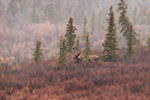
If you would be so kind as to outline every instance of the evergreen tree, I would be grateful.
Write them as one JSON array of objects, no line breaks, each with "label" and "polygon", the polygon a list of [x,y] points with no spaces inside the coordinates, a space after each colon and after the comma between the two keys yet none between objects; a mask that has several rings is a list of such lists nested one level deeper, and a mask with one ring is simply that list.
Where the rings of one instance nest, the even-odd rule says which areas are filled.
[{"label": "evergreen tree", "polygon": [[79,35],[76,41],[76,43],[75,50],[79,50],[80,40]]},{"label": "evergreen tree", "polygon": [[[123,36],[126,40],[128,37],[128,35],[131,23],[129,17],[127,15],[127,3],[126,5],[125,0],[120,0],[119,4],[118,5],[118,12],[120,12],[119,23],[122,27],[121,29],[121,33],[123,33]],[[134,39],[135,44],[136,42],[136,32],[133,31],[134,35],[133,33],[134,37],[133,36]]]},{"label": "evergreen tree", "polygon": [[127,56],[130,56],[134,54],[134,47],[133,34],[133,29],[132,25],[130,25],[129,34],[128,32],[129,36],[127,40],[127,53],[126,51]]},{"label": "evergreen tree", "polygon": [[66,54],[67,56],[67,50],[65,38],[64,40],[62,35],[60,39],[60,41],[59,50],[60,48],[59,55],[57,62],[58,65],[65,66],[67,63]]},{"label": "evergreen tree", "polygon": [[146,42],[147,43],[147,47],[150,48],[150,38],[148,34]]},{"label": "evergreen tree", "polygon": [[51,58],[55,57],[55,52],[53,50],[50,54],[50,58]]},{"label": "evergreen tree", "polygon": [[33,60],[36,62],[40,61],[41,59],[42,61],[42,54],[41,43],[42,42],[38,41],[36,43],[36,48],[34,49]]},{"label": "evergreen tree", "polygon": [[91,50],[89,37],[89,33],[87,33],[86,38],[85,48],[84,53],[85,51],[85,57],[84,57],[87,62],[89,59],[89,55],[93,52]]},{"label": "evergreen tree", "polygon": [[127,37],[129,29],[129,26],[131,23],[128,16],[127,15],[127,3],[126,5],[125,0],[120,0],[120,3],[118,5],[118,11],[120,11],[119,23],[120,23],[122,27],[121,32],[122,34],[123,32],[123,35],[126,39]]},{"label": "evergreen tree", "polygon": [[117,52],[119,46],[116,31],[115,18],[114,17],[113,6],[111,6],[110,9],[108,21],[108,25],[109,23],[106,35],[106,39],[102,45],[104,48],[103,52],[101,53],[103,53],[102,60],[105,61],[112,61],[116,59],[119,55]]},{"label": "evergreen tree", "polygon": [[67,51],[70,52],[72,52],[74,48],[75,41],[76,37],[75,31],[77,30],[75,26],[73,24],[73,20],[71,17],[70,20],[68,22],[65,36],[66,38]]}]

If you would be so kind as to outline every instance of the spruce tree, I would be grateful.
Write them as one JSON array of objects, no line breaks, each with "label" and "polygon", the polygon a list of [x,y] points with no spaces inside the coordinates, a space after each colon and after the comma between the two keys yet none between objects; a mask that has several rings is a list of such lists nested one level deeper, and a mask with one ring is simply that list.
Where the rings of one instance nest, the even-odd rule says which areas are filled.
[{"label": "spruce tree", "polygon": [[67,62],[66,56],[67,54],[67,50],[65,38],[64,40],[62,35],[61,37],[60,40],[59,50],[60,48],[59,54],[58,61],[57,59],[57,64],[62,66],[66,66]]},{"label": "spruce tree", "polygon": [[127,45],[127,53],[126,51],[127,56],[130,56],[134,54],[134,47],[133,34],[133,29],[132,25],[130,25],[129,34],[128,32],[129,36],[128,34]]},{"label": "spruce tree", "polygon": [[147,40],[146,41],[148,49],[149,47],[150,49],[150,38],[148,34],[147,36]]},{"label": "spruce tree", "polygon": [[118,42],[118,38],[116,32],[115,18],[114,17],[113,6],[111,6],[110,9],[108,21],[108,25],[109,23],[106,35],[106,38],[103,44],[102,45],[104,48],[103,52],[101,53],[103,53],[102,60],[106,62],[107,61],[112,61],[116,59],[119,55],[117,52],[119,46]]},{"label": "spruce tree", "polygon": [[33,58],[34,61],[37,62],[42,60],[42,54],[41,43],[42,42],[38,41],[36,43],[36,48],[34,49]]},{"label": "spruce tree", "polygon": [[120,3],[118,5],[118,11],[120,11],[119,23],[120,23],[122,27],[121,32],[122,34],[123,32],[123,35],[126,39],[127,37],[129,29],[129,26],[131,23],[128,16],[127,15],[127,3],[126,5],[125,0],[120,0]]},{"label": "spruce tree", "polygon": [[[118,12],[120,12],[119,23],[121,26],[122,27],[120,32],[121,32],[124,38],[127,39],[128,39],[128,35],[131,23],[129,17],[127,15],[127,7],[128,7],[125,1],[126,0],[120,0],[120,2],[118,4]],[[133,31],[134,35],[133,33],[134,37],[133,36],[134,39],[135,44],[134,42],[135,45],[136,41],[136,32]]]},{"label": "spruce tree", "polygon": [[86,38],[85,48],[84,53],[85,51],[85,57],[84,57],[87,62],[89,59],[89,55],[93,52],[91,50],[89,37],[89,33],[87,33]]},{"label": "spruce tree", "polygon": [[72,52],[74,48],[75,41],[76,37],[75,31],[77,30],[75,26],[73,24],[73,20],[71,17],[70,20],[68,22],[65,36],[66,38],[67,51],[70,52]]}]

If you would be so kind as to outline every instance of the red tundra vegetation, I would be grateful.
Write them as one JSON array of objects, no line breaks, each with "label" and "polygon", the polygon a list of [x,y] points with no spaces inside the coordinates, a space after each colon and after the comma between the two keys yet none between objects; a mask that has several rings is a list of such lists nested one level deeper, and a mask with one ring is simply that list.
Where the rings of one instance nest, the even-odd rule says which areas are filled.
[{"label": "red tundra vegetation", "polygon": [[[115,62],[106,62],[108,63],[100,62],[83,62],[79,64],[75,64],[73,60],[70,59],[68,65],[65,67],[56,65],[56,58],[55,58],[37,63],[28,63],[16,66],[9,66],[1,65],[0,70],[0,100],[150,100],[150,53],[150,49],[142,48],[138,48],[135,55],[129,58],[123,56]],[[93,53],[97,54],[100,52],[96,51]],[[119,51],[124,53],[124,50]]]}]

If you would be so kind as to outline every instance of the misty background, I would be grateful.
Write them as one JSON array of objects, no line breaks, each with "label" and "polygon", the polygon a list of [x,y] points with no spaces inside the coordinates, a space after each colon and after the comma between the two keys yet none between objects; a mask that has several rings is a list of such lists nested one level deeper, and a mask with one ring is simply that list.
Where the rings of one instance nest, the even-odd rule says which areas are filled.
[{"label": "misty background", "polygon": [[[120,0],[0,0],[0,43],[1,59],[5,62],[10,64],[15,63],[20,63],[28,61],[31,61],[34,47],[35,49],[35,44],[37,40],[41,41],[42,45],[43,53],[43,58],[46,59],[50,58],[51,54],[54,53],[57,55],[58,51],[58,46],[60,34],[65,34],[66,28],[66,24],[71,16],[74,20],[74,24],[77,28],[76,35],[80,36],[81,44],[81,48],[85,47],[84,46],[84,39],[82,38],[83,34],[83,26],[84,18],[88,19],[87,20],[87,30],[90,34],[90,40],[92,49],[97,50],[102,49],[101,45],[105,37],[105,32],[107,28],[107,22],[109,7],[113,4],[115,16],[120,44],[120,47],[124,47],[126,43],[122,41],[122,35],[119,31],[120,28],[118,22],[119,14],[117,11],[117,5]],[[130,19],[134,26],[135,31],[139,34],[143,45],[145,45],[145,41],[148,33],[150,35],[150,0],[127,0],[128,8],[128,15]],[[94,30],[91,29],[94,28]]]}]

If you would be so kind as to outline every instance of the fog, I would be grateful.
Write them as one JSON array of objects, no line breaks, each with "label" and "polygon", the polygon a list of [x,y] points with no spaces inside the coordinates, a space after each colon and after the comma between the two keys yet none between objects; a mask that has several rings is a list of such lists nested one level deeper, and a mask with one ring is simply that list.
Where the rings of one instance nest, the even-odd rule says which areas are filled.
[{"label": "fog", "polygon": [[[76,34],[82,38],[83,32],[83,21],[85,16],[87,20],[87,30],[90,34],[91,47],[94,49],[102,49],[101,44],[105,37],[105,31],[107,27],[107,23],[108,13],[110,5],[113,5],[115,14],[116,23],[118,28],[118,32],[119,40],[122,39],[119,31],[119,27],[118,20],[119,15],[117,11],[117,5],[120,0],[0,0],[0,43],[1,59],[6,62],[13,63],[17,62],[18,63],[26,62],[27,61],[31,61],[34,47],[35,49],[35,44],[37,40],[41,41],[42,43],[43,54],[43,58],[46,59],[50,58],[51,53],[54,52],[57,56],[58,52],[58,46],[59,38],[60,34],[65,34],[67,22],[71,16],[74,20],[74,23],[77,28]],[[135,31],[141,34],[141,40],[145,46],[145,40],[147,35],[150,31],[150,0],[128,0],[128,15],[130,19],[134,26]],[[91,33],[91,27],[95,27],[93,35]],[[126,45],[122,41],[119,46],[123,47]],[[81,48],[83,48],[84,42],[81,38]],[[94,21],[94,25],[92,24]]]}]

